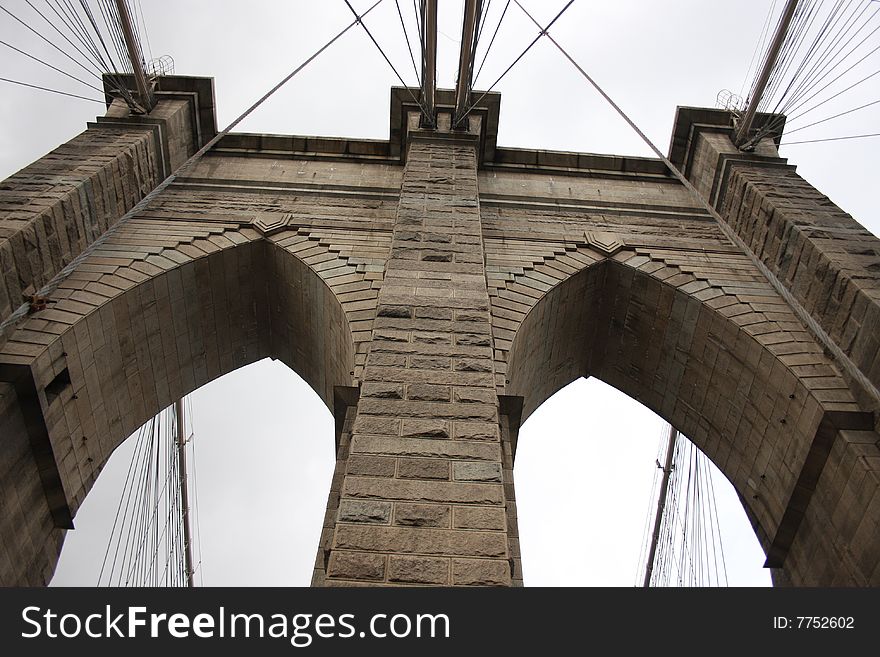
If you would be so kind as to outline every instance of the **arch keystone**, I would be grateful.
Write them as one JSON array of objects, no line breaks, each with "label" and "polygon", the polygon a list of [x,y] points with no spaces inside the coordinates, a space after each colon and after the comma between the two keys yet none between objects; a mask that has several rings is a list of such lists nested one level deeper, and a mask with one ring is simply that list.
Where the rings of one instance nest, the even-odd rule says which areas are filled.
[{"label": "arch keystone", "polygon": [[585,231],[585,238],[588,245],[609,256],[613,256],[618,251],[624,247],[623,243],[615,234],[602,231]]},{"label": "arch keystone", "polygon": [[293,217],[292,213],[286,213],[269,212],[257,214],[253,222],[253,226],[264,236],[269,236],[287,229],[290,225]]}]

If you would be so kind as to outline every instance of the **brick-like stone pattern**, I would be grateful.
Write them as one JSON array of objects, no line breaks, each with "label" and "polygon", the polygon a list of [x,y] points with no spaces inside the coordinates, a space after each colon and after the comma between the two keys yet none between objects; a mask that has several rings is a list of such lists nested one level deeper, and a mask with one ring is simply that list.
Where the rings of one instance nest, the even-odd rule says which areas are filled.
[{"label": "brick-like stone pattern", "polygon": [[768,146],[759,149],[759,155],[741,162],[726,162],[732,148],[726,135],[700,134],[694,158],[694,175],[705,181],[716,180],[715,202],[722,215],[751,249],[778,277],[875,386],[880,388],[880,268],[880,240],[803,179]]},{"label": "brick-like stone pattern", "polygon": [[[103,124],[99,123],[1,183],[0,188],[0,317],[6,317],[23,302],[23,295],[34,294],[59,271],[111,226],[167,175],[163,168],[163,149],[168,147],[151,126],[123,123]],[[175,153],[180,160],[196,150],[192,135],[187,131],[189,111],[186,101],[160,101],[151,120],[176,136]]]},{"label": "brick-like stone pattern", "polygon": [[[555,391],[580,376],[598,376],[668,419],[714,460],[738,490],[780,584],[880,585],[877,492],[880,453],[872,402],[847,379],[778,295],[687,192],[652,161],[497,149],[498,160],[477,165],[481,142],[471,133],[424,134],[411,125],[404,167],[390,161],[375,146],[328,143],[328,154],[281,152],[279,138],[243,135],[228,140],[100,246],[0,346],[0,584],[40,584],[49,581],[62,539],[60,499],[74,515],[112,450],[143,422],[182,395],[234,369],[268,356],[283,360],[309,383],[337,416],[337,460],[313,576],[315,585],[522,585],[513,468],[518,418],[507,415],[521,397],[523,420]],[[688,173],[867,374],[874,378],[878,337],[872,242],[762,145],[755,154],[737,154],[719,132],[699,137]],[[0,190],[7,219],[0,255],[7,302],[2,318],[15,306],[23,290],[47,280],[157,181],[148,128],[119,125],[92,130],[24,171]],[[165,119],[171,160],[179,162],[192,135],[178,103]],[[36,391],[27,422],[14,380],[24,371]],[[45,457],[52,452],[58,477],[47,477]]]},{"label": "brick-like stone pattern", "polygon": [[353,429],[348,468],[342,484],[339,510],[329,552],[326,583],[383,582],[396,585],[510,585],[512,577],[507,533],[497,398],[495,394],[490,317],[477,190],[475,147],[469,136],[413,139],[409,148],[388,260]]},{"label": "brick-like stone pattern", "polygon": [[742,167],[733,172],[722,209],[732,225],[751,247],[774,271],[833,339],[837,342],[875,386],[880,387],[880,337],[876,328],[880,325],[880,241],[791,170],[782,169],[758,170]]}]

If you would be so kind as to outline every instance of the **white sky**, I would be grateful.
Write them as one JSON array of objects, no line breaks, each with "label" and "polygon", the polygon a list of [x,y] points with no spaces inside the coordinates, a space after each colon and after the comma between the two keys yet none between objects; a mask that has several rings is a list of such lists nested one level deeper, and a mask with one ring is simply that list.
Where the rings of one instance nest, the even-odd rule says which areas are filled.
[{"label": "white sky", "polygon": [[[310,578],[334,455],[332,419],[315,394],[282,364],[264,361],[215,382],[194,393],[204,582],[211,585],[306,585]],[[663,421],[636,403],[593,379],[567,387],[538,410],[522,429],[515,473],[526,585],[633,585]],[[610,2],[577,0],[551,32],[664,151],[667,147],[676,105],[714,106],[717,92],[725,87],[739,93],[770,4],[767,0],[617,0]],[[219,124],[224,126],[352,19],[344,2],[189,0],[173,3],[142,0],[152,55],[172,54],[179,74],[214,76]],[[496,88],[502,95],[499,145],[640,155],[651,153],[545,40],[540,41]],[[249,118],[238,131],[388,138],[389,87],[398,82],[362,30],[352,30]],[[102,110],[99,105],[0,83],[0,177],[6,176],[81,131]],[[791,146],[782,151],[804,176],[876,234],[880,221],[875,192],[877,140],[865,139]],[[69,535],[55,583],[94,585],[116,504],[128,453],[124,446],[116,453],[77,517],[77,530]],[[731,585],[768,584],[758,546],[731,490],[719,500]],[[537,30],[512,3],[477,86],[485,90],[534,36]],[[393,0],[387,0],[365,21],[408,83],[415,84]],[[440,0],[438,85],[454,86],[462,0]],[[95,97],[96,93],[7,49],[0,49],[0,75]],[[796,134],[807,139],[872,132],[880,122],[880,105]],[[8,18],[0,14],[0,37],[74,74],[84,73]],[[816,120],[875,99],[880,85],[871,83],[815,112]],[[527,2],[542,23],[549,21],[565,2]],[[23,0],[4,0],[2,4],[21,17],[35,16]],[[486,30],[492,30],[505,2],[493,0]],[[51,28],[31,17],[31,24],[48,35]],[[412,18],[412,2],[400,2],[405,16]],[[360,0],[352,4],[360,11],[371,3]],[[876,58],[866,63],[866,74],[876,67]]]}]

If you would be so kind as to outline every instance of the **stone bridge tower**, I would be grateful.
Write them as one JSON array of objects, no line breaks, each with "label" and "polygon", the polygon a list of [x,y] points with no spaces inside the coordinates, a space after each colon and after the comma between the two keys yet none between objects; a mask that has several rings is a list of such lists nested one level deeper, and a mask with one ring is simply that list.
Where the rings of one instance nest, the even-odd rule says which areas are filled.
[{"label": "stone bridge tower", "polygon": [[[336,416],[338,457],[313,576],[315,585],[388,584],[517,585],[522,583],[512,471],[519,424],[555,391],[580,376],[596,376],[643,403],[692,439],[722,470],[738,490],[778,582],[799,585],[880,585],[880,473],[875,390],[880,384],[880,242],[801,179],[768,138],[750,155],[733,148],[727,112],[680,107],[669,155],[839,346],[871,385],[858,384],[824,349],[742,251],[726,239],[700,203],[655,159],[498,148],[499,95],[487,94],[464,130],[449,130],[453,93],[437,91],[438,128],[426,131],[403,89],[392,90],[389,141],[246,134],[231,134],[139,215],[118,224],[120,217],[215,133],[212,84],[204,78],[168,77],[149,116],[133,116],[117,101],[82,134],[7,180],[0,188],[0,315],[5,321],[28,296],[30,314],[6,327],[0,340],[0,583],[38,585],[50,580],[65,533],[106,459],[122,440],[162,408],[215,378],[264,357],[279,358],[309,382]],[[37,292],[80,253],[88,254],[45,300]]]}]

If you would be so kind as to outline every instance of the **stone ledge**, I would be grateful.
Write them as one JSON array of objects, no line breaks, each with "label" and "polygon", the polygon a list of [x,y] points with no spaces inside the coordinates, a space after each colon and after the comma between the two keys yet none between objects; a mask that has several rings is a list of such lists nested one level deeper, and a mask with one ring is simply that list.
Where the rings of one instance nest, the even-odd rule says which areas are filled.
[{"label": "stone ledge", "polygon": [[[177,75],[157,77],[156,94],[157,100],[165,99],[193,100],[192,134],[197,136],[198,146],[203,146],[218,133],[215,111],[216,107],[213,78]],[[105,102],[108,110],[114,99],[112,93],[114,86],[105,74],[102,79],[105,93]],[[135,88],[133,76],[129,74],[122,74],[118,76],[130,90]]]},{"label": "stone ledge", "polygon": [[[682,106],[678,106],[676,111],[668,154],[669,160],[687,176],[692,162],[694,152],[700,132],[713,132],[732,135],[733,131],[733,113],[728,110]],[[778,148],[785,125],[785,116],[765,113],[757,113],[754,122],[759,125],[773,117],[778,117],[782,119],[780,126],[770,136]]]},{"label": "stone ledge", "polygon": [[[391,87],[389,140],[379,140],[339,137],[234,133],[225,136],[212,152],[218,154],[241,155],[249,157],[298,158],[377,162],[404,164],[407,141],[413,137],[430,138],[432,132],[420,129],[413,131],[408,122],[409,114],[420,111],[412,96],[418,97],[419,90],[400,87]],[[471,130],[479,125],[478,156],[480,169],[524,171],[595,177],[618,177],[676,183],[661,160],[654,158],[516,148],[498,148],[497,139],[501,98],[500,93],[473,91],[472,95],[480,101],[474,109]],[[454,110],[453,90],[439,89],[437,93],[437,114],[449,113]],[[447,137],[466,139],[467,132],[451,132]]]}]

